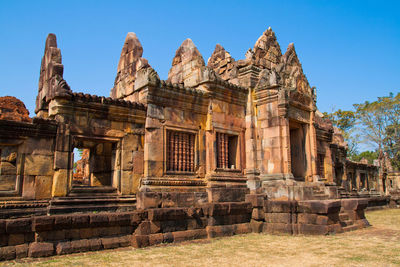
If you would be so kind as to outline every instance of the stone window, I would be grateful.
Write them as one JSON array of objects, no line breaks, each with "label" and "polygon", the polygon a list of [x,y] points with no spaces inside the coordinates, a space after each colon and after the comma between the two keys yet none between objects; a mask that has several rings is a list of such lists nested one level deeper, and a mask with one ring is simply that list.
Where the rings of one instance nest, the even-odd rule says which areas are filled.
[{"label": "stone window", "polygon": [[223,133],[218,132],[216,133],[217,147],[217,168],[222,169],[238,169],[237,162],[238,135],[231,135]]},{"label": "stone window", "polygon": [[195,142],[195,134],[186,132],[167,130],[166,137],[166,151],[167,155],[166,168],[167,172],[194,172],[195,162],[194,156]]},{"label": "stone window", "polygon": [[325,155],[323,154],[317,154],[317,174],[321,177],[325,177],[324,162]]}]

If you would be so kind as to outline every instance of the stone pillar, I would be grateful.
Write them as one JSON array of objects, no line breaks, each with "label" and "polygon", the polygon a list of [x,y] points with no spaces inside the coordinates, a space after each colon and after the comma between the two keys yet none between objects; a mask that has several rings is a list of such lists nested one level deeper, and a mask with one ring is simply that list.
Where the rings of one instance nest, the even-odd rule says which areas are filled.
[{"label": "stone pillar", "polygon": [[247,182],[248,187],[252,190],[259,188],[261,184],[258,176],[260,172],[259,173],[257,162],[257,137],[255,125],[256,118],[254,112],[253,93],[254,93],[252,89],[249,89],[248,100],[246,110],[245,123],[246,121],[245,140],[245,146],[246,168],[245,173],[248,181]]},{"label": "stone pillar", "polygon": [[360,191],[360,173],[358,169],[359,168],[357,168],[354,173],[356,181],[356,187],[357,191]]},{"label": "stone pillar", "polygon": [[310,160],[310,180],[308,181],[317,181],[318,174],[316,161],[318,160],[317,157],[317,145],[316,132],[314,124],[315,118],[315,111],[311,111],[313,112],[310,112],[310,126],[309,130],[310,130],[309,136],[310,140],[310,156],[308,157]]},{"label": "stone pillar", "polygon": [[57,131],[56,143],[55,147],[54,158],[54,169],[53,182],[51,192],[51,197],[59,197],[66,196],[71,188],[72,182],[73,163],[71,141],[70,133],[68,125],[63,124],[59,124]]}]

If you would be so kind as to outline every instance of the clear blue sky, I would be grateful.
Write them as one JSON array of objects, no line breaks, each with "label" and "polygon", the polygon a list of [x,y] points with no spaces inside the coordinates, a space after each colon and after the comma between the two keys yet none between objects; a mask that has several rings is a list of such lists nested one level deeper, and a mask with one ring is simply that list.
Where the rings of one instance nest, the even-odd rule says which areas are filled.
[{"label": "clear blue sky", "polygon": [[64,77],[74,91],[108,96],[113,84],[121,49],[127,32],[136,32],[144,48],[144,56],[162,79],[166,79],[175,52],[184,39],[191,38],[197,46],[206,61],[219,42],[236,59],[244,58],[245,51],[252,47],[259,36],[270,26],[275,32],[284,53],[289,43],[293,42],[311,86],[317,86],[318,106],[321,111],[330,111],[334,108],[350,109],[353,103],[358,103],[400,91],[400,1],[326,1],[322,0],[310,1],[174,1],[16,1],[0,0],[0,96],[13,95],[23,100],[33,116],[34,104],[37,92],[40,63],[47,33],[56,33],[63,57]]}]

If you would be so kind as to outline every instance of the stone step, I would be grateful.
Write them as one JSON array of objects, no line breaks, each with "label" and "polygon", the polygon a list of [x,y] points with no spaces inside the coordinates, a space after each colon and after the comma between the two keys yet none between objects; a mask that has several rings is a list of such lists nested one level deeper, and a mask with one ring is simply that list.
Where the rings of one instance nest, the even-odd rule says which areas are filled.
[{"label": "stone step", "polygon": [[42,207],[40,208],[24,208],[4,209],[0,209],[0,219],[16,218],[25,217],[35,216],[46,215],[47,213],[47,207]]},{"label": "stone step", "polygon": [[69,195],[74,194],[117,194],[117,190],[115,187],[107,186],[74,186],[71,190]]},{"label": "stone step", "polygon": [[69,197],[71,198],[54,199],[50,201],[50,205],[81,205],[90,204],[99,205],[117,203],[123,204],[126,203],[136,203],[136,198],[134,197],[118,197],[96,198],[79,198]]},{"label": "stone step", "polygon": [[342,227],[343,232],[345,232],[357,230],[361,228],[357,225],[353,224],[354,225],[350,225],[348,226]]},{"label": "stone step", "polygon": [[355,224],[354,223],[352,220],[346,220],[344,221],[340,221],[341,226],[343,227],[347,227]]},{"label": "stone step", "polygon": [[346,213],[340,213],[339,216],[340,221],[344,221],[349,220],[349,215]]},{"label": "stone step", "polygon": [[121,211],[119,212],[127,211],[131,211],[136,210],[136,206],[134,203],[130,204],[120,204],[116,203],[118,204],[90,205],[79,205],[73,206],[69,205],[53,206],[49,206],[48,213],[49,214],[51,215],[56,214],[77,213],[99,212],[114,212]]}]

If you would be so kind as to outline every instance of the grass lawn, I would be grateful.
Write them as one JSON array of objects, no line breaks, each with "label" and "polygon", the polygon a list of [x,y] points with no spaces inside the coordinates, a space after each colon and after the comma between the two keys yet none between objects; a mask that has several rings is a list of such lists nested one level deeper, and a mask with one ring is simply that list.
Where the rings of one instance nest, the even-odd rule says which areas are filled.
[{"label": "grass lawn", "polygon": [[257,234],[252,234],[183,243],[172,245],[165,245],[141,249],[127,248],[62,256],[40,259],[28,259],[2,263],[7,266],[56,266],[60,267],[71,266],[203,266],[315,266],[400,266],[400,209],[387,209],[383,210],[367,212],[367,217],[372,227],[347,233],[328,236],[300,236]]}]

